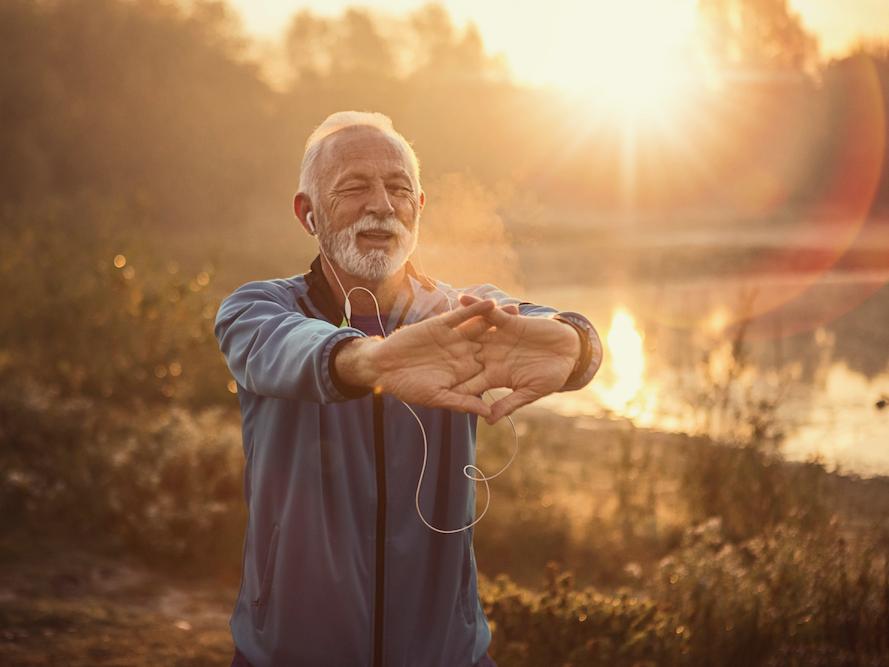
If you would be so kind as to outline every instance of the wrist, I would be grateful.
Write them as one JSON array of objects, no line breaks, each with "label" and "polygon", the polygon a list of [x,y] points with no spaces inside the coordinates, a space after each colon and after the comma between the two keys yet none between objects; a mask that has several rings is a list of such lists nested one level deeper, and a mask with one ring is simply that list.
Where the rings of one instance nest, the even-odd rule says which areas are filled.
[{"label": "wrist", "polygon": [[379,373],[375,360],[375,350],[383,340],[379,337],[357,337],[346,340],[338,351],[334,359],[334,370],[339,379],[349,386],[366,389],[371,389],[376,386]]}]

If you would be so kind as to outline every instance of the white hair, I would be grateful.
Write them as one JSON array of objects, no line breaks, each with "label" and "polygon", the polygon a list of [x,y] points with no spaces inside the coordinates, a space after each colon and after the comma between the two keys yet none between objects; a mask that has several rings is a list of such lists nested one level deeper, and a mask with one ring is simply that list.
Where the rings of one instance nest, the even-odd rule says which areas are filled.
[{"label": "white hair", "polygon": [[415,188],[419,191],[419,161],[411,145],[400,133],[395,130],[391,118],[381,113],[375,112],[341,111],[330,115],[311,133],[306,142],[300,172],[299,191],[307,194],[313,206],[318,206],[317,195],[317,159],[320,154],[324,139],[345,128],[364,126],[373,127],[397,142],[405,153],[409,161]]}]

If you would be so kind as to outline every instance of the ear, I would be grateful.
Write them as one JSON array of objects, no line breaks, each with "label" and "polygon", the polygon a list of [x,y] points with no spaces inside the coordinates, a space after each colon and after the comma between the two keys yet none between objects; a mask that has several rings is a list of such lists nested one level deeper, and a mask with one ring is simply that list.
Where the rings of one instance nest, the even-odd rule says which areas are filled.
[{"label": "ear", "polygon": [[418,199],[419,210],[422,211],[425,206],[426,201],[426,197],[425,193],[421,188]]},{"label": "ear", "polygon": [[[307,221],[307,214],[312,211],[312,206],[311,202],[306,194],[301,192],[297,192],[294,197],[293,204],[294,215],[300,222],[306,231],[311,235],[312,233]],[[317,213],[313,216],[317,224]]]}]

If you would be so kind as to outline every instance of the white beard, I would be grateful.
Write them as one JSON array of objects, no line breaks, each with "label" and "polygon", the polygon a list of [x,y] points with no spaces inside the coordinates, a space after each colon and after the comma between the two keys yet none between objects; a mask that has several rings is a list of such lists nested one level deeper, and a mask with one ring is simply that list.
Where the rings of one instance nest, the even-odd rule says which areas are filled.
[{"label": "white beard", "polygon": [[[322,248],[326,255],[350,275],[365,281],[377,282],[389,277],[401,268],[416,247],[419,227],[418,220],[414,223],[412,232],[407,230],[403,224],[394,216],[382,219],[366,214],[356,223],[335,233],[326,233],[326,229],[320,230],[319,239]],[[391,251],[377,247],[363,254],[358,245],[358,233],[379,230],[394,234],[397,246]]]}]

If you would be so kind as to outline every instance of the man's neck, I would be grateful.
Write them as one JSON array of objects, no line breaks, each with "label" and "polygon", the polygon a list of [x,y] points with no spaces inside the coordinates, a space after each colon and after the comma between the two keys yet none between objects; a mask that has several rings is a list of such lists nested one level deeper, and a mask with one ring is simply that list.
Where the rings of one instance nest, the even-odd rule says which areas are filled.
[{"label": "man's neck", "polygon": [[[321,263],[324,276],[339,307],[344,309],[345,297],[337,277],[347,293],[355,287],[362,287],[371,292],[376,298],[381,314],[391,312],[404,280],[406,269],[404,264],[393,274],[380,281],[372,281],[362,280],[350,275],[337,266],[335,275],[327,258],[322,258]],[[377,311],[373,299],[364,289],[357,289],[351,292],[349,298],[352,313],[358,315],[375,315]]]}]

